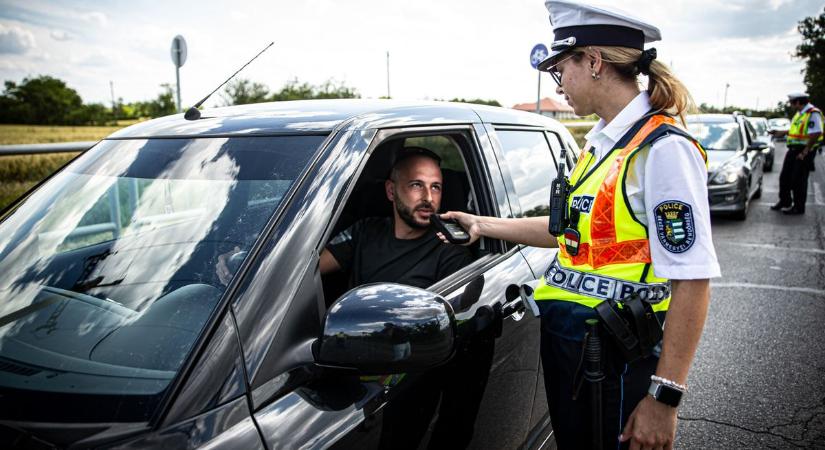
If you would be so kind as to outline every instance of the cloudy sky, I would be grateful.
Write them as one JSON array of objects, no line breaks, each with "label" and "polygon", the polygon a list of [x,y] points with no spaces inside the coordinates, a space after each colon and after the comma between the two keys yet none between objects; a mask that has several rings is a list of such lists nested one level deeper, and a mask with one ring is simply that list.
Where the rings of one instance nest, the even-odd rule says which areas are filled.
[{"label": "cloudy sky", "polygon": [[[183,104],[196,102],[272,40],[276,44],[240,75],[275,89],[293,78],[319,85],[330,78],[356,88],[364,98],[387,95],[386,52],[390,52],[390,90],[395,99],[492,98],[507,106],[535,101],[537,76],[529,63],[529,51],[536,43],[550,44],[553,35],[542,0],[329,0],[141,1],[91,1],[0,0],[0,80],[16,80],[45,73],[62,79],[78,91],[86,102],[110,102],[110,80],[117,96],[128,102],[156,97],[162,83],[175,83],[175,71],[169,55],[172,37],[183,34],[189,46],[188,60],[181,70]],[[671,65],[699,102],[723,105],[725,85],[729,84],[727,103],[750,108],[776,105],[788,92],[803,90],[801,63],[790,56],[800,40],[796,27],[798,20],[823,12],[824,0],[627,0],[619,2],[596,1],[630,11],[660,27],[665,41],[656,43],[660,60]],[[551,79],[543,78],[543,95],[552,96]],[[207,105],[222,101],[217,95]]]}]

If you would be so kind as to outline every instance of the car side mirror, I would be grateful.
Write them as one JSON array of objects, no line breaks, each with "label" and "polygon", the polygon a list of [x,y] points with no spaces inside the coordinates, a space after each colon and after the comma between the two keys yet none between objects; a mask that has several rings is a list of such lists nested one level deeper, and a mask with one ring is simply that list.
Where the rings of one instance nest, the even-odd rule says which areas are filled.
[{"label": "car side mirror", "polygon": [[748,151],[760,151],[764,150],[768,148],[768,144],[764,142],[760,142],[758,141],[753,143],[748,146]]},{"label": "car side mirror", "polygon": [[323,334],[317,347],[316,362],[321,365],[353,369],[364,375],[375,374],[387,374],[422,371],[442,364],[450,359],[455,349],[455,318],[451,307],[441,296],[422,289],[393,283],[381,283],[361,286],[347,292],[330,307],[325,316]]}]

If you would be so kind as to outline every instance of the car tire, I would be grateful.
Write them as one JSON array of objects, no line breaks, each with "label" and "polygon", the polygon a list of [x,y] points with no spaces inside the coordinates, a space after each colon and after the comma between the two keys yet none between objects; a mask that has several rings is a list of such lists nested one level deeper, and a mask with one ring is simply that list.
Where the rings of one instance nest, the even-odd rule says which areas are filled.
[{"label": "car tire", "polygon": [[764,168],[764,172],[772,172],[774,160],[772,156],[771,159],[767,160]]},{"label": "car tire", "polygon": [[752,197],[752,199],[757,199],[761,198],[762,194],[762,182],[761,179],[759,185],[757,189],[754,193]]}]

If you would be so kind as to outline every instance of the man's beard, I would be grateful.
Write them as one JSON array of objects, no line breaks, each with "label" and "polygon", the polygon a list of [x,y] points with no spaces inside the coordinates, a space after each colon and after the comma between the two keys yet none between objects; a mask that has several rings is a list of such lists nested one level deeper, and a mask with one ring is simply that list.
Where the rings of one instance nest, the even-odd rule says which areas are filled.
[{"label": "man's beard", "polygon": [[424,229],[429,228],[430,223],[422,224],[416,221],[413,215],[415,209],[424,208],[434,209],[431,203],[427,202],[423,202],[419,204],[413,210],[399,201],[395,201],[395,208],[400,218],[410,227],[416,229]]}]

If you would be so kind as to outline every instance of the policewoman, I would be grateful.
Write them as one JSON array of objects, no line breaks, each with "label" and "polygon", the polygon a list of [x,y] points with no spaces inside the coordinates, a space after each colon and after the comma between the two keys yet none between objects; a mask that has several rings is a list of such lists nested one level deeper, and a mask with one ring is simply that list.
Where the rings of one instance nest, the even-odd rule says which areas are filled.
[{"label": "policewoman", "polygon": [[[632,298],[665,323],[663,336],[640,358],[625,357],[617,344],[606,344],[603,357],[602,440],[604,448],[658,449],[672,447],[676,431],[677,407],[686,394],[688,373],[705,321],[709,299],[709,279],[721,275],[711,238],[707,189],[706,154],[697,141],[683,130],[683,115],[693,102],[684,85],[658,60],[655,48],[644,50],[644,44],[662,39],[657,27],[617,10],[558,0],[546,1],[555,35],[551,55],[539,67],[551,73],[558,85],[557,90],[580,117],[595,114],[601,119],[586,136],[587,143],[569,177],[570,191],[566,201],[570,220],[561,240],[548,235],[548,217],[506,219],[447,212],[443,217],[457,219],[474,239],[484,236],[540,247],[556,247],[562,241],[557,255],[535,290],[534,297],[541,313],[541,355],[553,429],[559,449],[583,449],[592,447],[591,410],[586,388],[581,388],[583,347],[587,320],[600,318],[596,311],[623,313]],[[642,91],[640,74],[647,78],[647,89]]]},{"label": "policewoman", "polygon": [[792,118],[789,130],[772,130],[771,134],[776,137],[787,135],[787,149],[779,179],[779,201],[770,208],[776,211],[780,210],[785,214],[793,215],[804,214],[807,195],[809,172],[814,169],[814,159],[817,148],[823,144],[823,118],[822,111],[809,102],[809,96],[804,93],[793,93],[788,95],[790,105],[796,112]]}]

